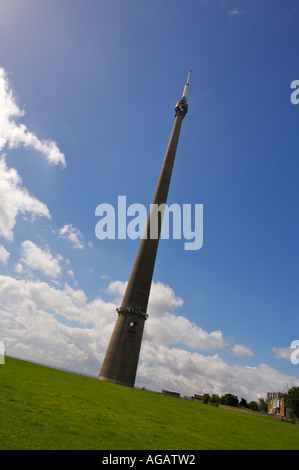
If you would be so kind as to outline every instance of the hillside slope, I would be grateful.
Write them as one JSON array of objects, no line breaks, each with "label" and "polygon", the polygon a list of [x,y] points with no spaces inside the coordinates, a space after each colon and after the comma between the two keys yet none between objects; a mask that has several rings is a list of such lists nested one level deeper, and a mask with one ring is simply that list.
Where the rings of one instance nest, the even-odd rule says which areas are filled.
[{"label": "hillside slope", "polygon": [[7,357],[4,365],[0,365],[0,449],[73,449],[136,450],[140,449],[155,450],[244,449],[299,449],[299,426],[264,417],[213,407],[190,401],[167,397],[161,395],[99,381],[95,379],[58,370]]}]

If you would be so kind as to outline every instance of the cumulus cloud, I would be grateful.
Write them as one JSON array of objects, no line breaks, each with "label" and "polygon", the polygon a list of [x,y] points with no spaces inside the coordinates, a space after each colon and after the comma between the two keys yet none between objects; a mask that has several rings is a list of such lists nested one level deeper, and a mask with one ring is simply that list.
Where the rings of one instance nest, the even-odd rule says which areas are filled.
[{"label": "cumulus cloud", "polygon": [[0,245],[0,261],[4,264],[6,265],[8,262],[8,261],[10,254],[4,247],[3,245]]},{"label": "cumulus cloud", "polygon": [[0,321],[1,339],[6,344],[7,353],[25,359],[53,365],[95,375],[99,372],[100,366],[111,335],[116,313],[114,304],[106,302],[99,298],[89,302],[84,292],[79,289],[72,289],[67,283],[61,288],[54,287],[45,282],[21,279],[0,275]]},{"label": "cumulus cloud", "polygon": [[283,390],[290,377],[264,364],[260,364],[255,367],[251,367],[239,365],[229,365],[217,354],[207,356],[199,353],[178,348],[168,348],[163,345],[155,345],[144,342],[142,349],[140,364],[137,377],[138,384],[150,389],[155,384],[154,390],[159,390],[163,388],[191,395],[195,393],[201,394],[205,393],[222,395],[226,393],[231,393],[249,400],[256,400],[260,397],[265,397],[268,390]]},{"label": "cumulus cloud", "polygon": [[[62,259],[62,255],[53,256],[48,248],[43,250],[31,241],[27,240],[21,244],[21,256],[19,264],[24,265],[33,270],[36,270],[47,276],[56,278],[61,272],[61,267],[59,263]],[[18,272],[23,272],[18,265]]]},{"label": "cumulus cloud", "polygon": [[[0,276],[0,320],[1,338],[6,346],[7,354],[88,374],[95,377],[99,374],[101,366],[116,319],[115,309],[119,304],[98,297],[90,301],[82,290],[71,288],[67,283],[62,287],[52,286],[45,282],[22,279],[18,280],[8,276]],[[165,310],[165,306],[182,305],[182,300],[178,298],[170,287],[160,283],[154,283],[151,296],[154,307],[146,323],[137,374],[136,385],[159,391],[164,387],[188,395],[204,392],[222,394],[229,392],[251,400],[265,395],[267,391],[283,389],[285,383],[293,379],[261,363],[255,367],[227,364],[215,350],[221,351],[225,343],[221,333],[214,334],[203,331],[198,325],[191,323],[188,319]],[[111,295],[122,295],[127,283],[115,281],[110,284],[107,292]],[[204,350],[214,348],[211,354],[204,354]],[[163,307],[159,310],[159,301]]]},{"label": "cumulus cloud", "polygon": [[240,344],[235,344],[230,350],[230,352],[234,355],[239,357],[254,356],[254,354],[252,350],[248,347]]},{"label": "cumulus cloud", "polygon": [[46,161],[52,165],[58,165],[65,166],[65,156],[61,152],[54,141],[50,140],[41,140],[22,123],[18,123],[17,120],[25,115],[24,111],[20,110],[17,104],[10,85],[8,79],[7,75],[4,69],[0,66],[0,150],[4,149],[7,145],[8,148],[16,148],[21,146],[33,149],[43,155]]},{"label": "cumulus cloud", "polygon": [[126,287],[128,283],[126,282],[120,281],[116,280],[118,281],[113,281],[109,283],[109,285],[106,291],[117,296],[118,297],[123,297]]},{"label": "cumulus cloud", "polygon": [[16,263],[14,268],[15,272],[19,273],[17,274],[22,274],[24,272],[24,268],[22,264],[20,263]]},{"label": "cumulus cloud", "polygon": [[167,312],[161,312],[161,314],[151,317],[150,316],[144,338],[151,342],[153,341],[167,346],[171,346],[180,343],[192,349],[196,349],[208,351],[212,349],[222,349],[227,345],[220,330],[209,333],[205,331],[194,323],[189,321],[187,318],[181,315],[178,316]]},{"label": "cumulus cloud", "polygon": [[[159,312],[166,310],[166,309],[173,310],[183,305],[183,300],[180,298],[175,296],[173,289],[171,287],[160,282],[154,283],[153,281],[151,288],[148,311],[149,315],[152,316]],[[117,280],[109,283],[107,290],[110,293],[116,295],[117,299],[123,298],[127,284],[127,282]],[[107,280],[107,276],[102,276],[105,277]]]},{"label": "cumulus cloud", "polygon": [[291,355],[293,351],[293,349],[292,348],[288,346],[289,347],[276,347],[272,348],[272,350],[274,353],[275,357],[285,359],[290,360]]},{"label": "cumulus cloud", "polygon": [[155,313],[167,310],[175,310],[183,305],[183,300],[175,295],[175,293],[171,287],[160,282],[152,284],[151,292],[149,299],[149,314],[155,315]]},{"label": "cumulus cloud", "polygon": [[[190,322],[186,317],[168,312],[168,310],[175,310],[183,305],[183,300],[175,295],[175,293],[171,287],[160,282],[152,284],[149,302],[147,327],[145,331],[144,339],[150,341],[154,341],[168,346],[181,343],[193,349],[209,350],[214,348],[221,349],[227,346],[227,345],[220,330],[208,333],[194,323]],[[126,288],[128,282],[114,281],[109,284],[107,291],[116,296],[114,300],[116,303],[120,303]]]},{"label": "cumulus cloud", "polygon": [[46,205],[31,195],[29,193],[27,189],[23,187],[21,178],[15,169],[7,167],[4,157],[0,158],[0,198],[1,202],[0,209],[0,233],[7,241],[12,242],[14,238],[13,230],[16,223],[17,216],[20,214],[30,214],[33,220],[37,216],[42,216],[50,219],[50,214]]},{"label": "cumulus cloud", "polygon": [[59,236],[66,239],[71,243],[74,248],[79,249],[83,249],[84,247],[83,241],[83,236],[79,230],[71,225],[72,224],[65,224],[59,231]]},{"label": "cumulus cloud", "polygon": [[[51,140],[40,140],[34,133],[29,131],[25,124],[19,122],[20,118],[25,114],[18,106],[6,73],[4,69],[0,66],[0,151],[20,147],[31,149],[35,150],[44,157],[49,164],[65,166],[65,158],[58,148],[55,142]],[[12,242],[14,238],[13,230],[16,224],[17,218],[20,214],[24,216],[30,215],[32,219],[38,216],[50,218],[49,210],[46,205],[29,193],[27,189],[23,186],[21,178],[18,173],[14,168],[8,168],[3,154],[0,158],[0,198],[1,202],[0,211],[0,235],[4,237],[7,241]]]}]

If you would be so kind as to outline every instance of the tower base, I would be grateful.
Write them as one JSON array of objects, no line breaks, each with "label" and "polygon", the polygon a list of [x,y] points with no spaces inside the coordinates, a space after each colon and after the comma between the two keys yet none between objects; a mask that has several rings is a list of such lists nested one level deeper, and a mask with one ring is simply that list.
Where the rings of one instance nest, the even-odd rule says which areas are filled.
[{"label": "tower base", "polygon": [[134,384],[127,382],[122,381],[118,379],[116,379],[105,377],[101,375],[99,375],[98,380],[112,383],[124,386],[133,388],[134,386]]},{"label": "tower base", "polygon": [[100,380],[130,387],[134,387],[137,368],[144,325],[147,315],[137,307],[122,307],[117,309],[118,315],[111,338],[102,366],[98,379]]}]

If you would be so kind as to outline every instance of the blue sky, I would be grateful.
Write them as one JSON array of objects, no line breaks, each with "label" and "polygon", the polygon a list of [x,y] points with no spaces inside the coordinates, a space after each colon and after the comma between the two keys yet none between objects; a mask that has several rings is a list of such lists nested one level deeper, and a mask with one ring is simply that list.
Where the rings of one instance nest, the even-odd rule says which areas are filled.
[{"label": "blue sky", "polygon": [[2,0],[0,6],[0,63],[1,71],[0,148],[2,175],[0,229],[0,338],[6,345],[7,354],[97,376],[116,317],[115,309],[122,296],[138,247],[138,240],[98,240],[95,235],[95,208],[102,203],[117,204],[118,195],[126,195],[128,204],[139,203],[150,205],[174,120],[174,105],[182,93],[188,70],[192,69],[188,96],[189,110],[182,129],[167,203],[204,204],[203,247],[197,251],[184,251],[184,240],[161,240],[154,275],[154,283],[136,383],[157,390],[168,387],[187,394],[231,392],[252,399],[271,391],[282,391],[299,381],[299,365],[290,363],[290,343],[298,338],[298,139],[299,107],[290,102],[292,80],[298,80],[298,1],[260,0],[167,0],[129,1],[75,0]]}]

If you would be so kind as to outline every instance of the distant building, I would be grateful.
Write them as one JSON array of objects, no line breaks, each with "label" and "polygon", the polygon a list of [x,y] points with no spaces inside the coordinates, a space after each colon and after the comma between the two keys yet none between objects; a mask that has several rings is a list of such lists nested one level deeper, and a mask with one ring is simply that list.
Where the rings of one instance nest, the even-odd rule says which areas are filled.
[{"label": "distant building", "polygon": [[180,393],[176,392],[172,392],[167,390],[162,390],[162,395],[164,395],[178,398],[180,397]]},{"label": "distant building", "polygon": [[268,392],[270,393],[267,393],[268,407],[268,414],[272,414],[282,416],[287,416],[287,410],[285,406],[284,395],[285,394],[278,392],[272,393]]},{"label": "distant building", "polygon": [[203,397],[203,395],[198,394],[194,394],[193,399],[195,401],[202,401]]}]

